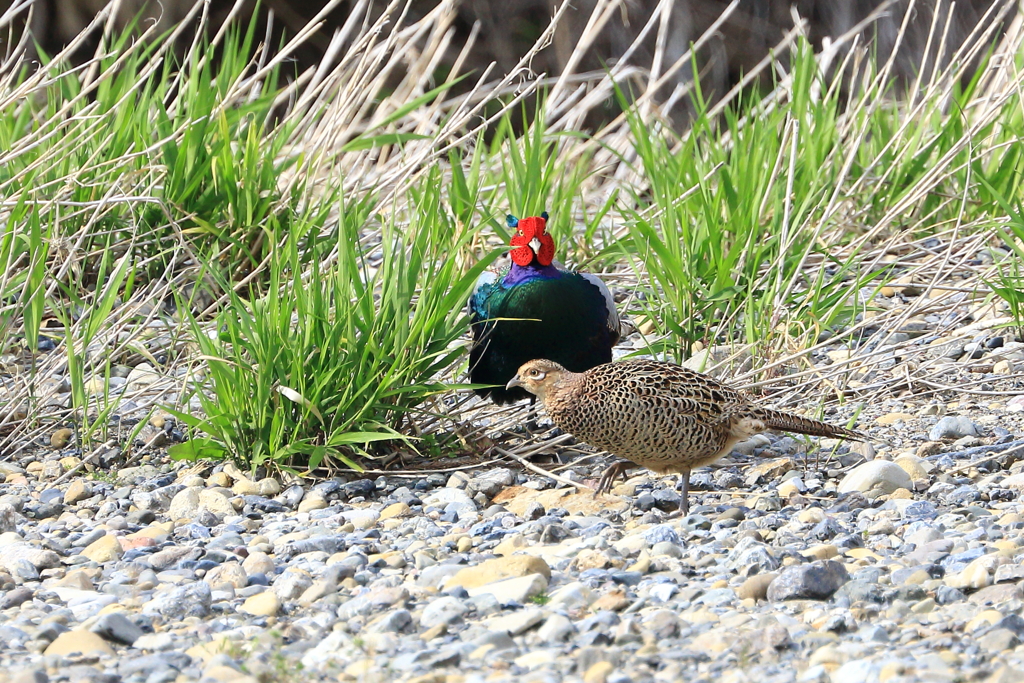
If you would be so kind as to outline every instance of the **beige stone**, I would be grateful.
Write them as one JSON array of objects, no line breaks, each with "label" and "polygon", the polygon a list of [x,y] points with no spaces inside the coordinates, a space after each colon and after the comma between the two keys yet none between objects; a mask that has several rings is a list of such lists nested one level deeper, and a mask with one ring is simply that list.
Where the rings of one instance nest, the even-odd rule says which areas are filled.
[{"label": "beige stone", "polygon": [[797,515],[797,520],[804,524],[816,524],[825,520],[825,514],[821,509],[812,507],[800,511]]},{"label": "beige stone", "polygon": [[1000,612],[991,608],[990,610],[984,610],[968,621],[965,627],[965,631],[971,632],[981,628],[991,626],[1001,621],[1004,615]]},{"label": "beige stone", "polygon": [[916,419],[914,415],[902,412],[893,412],[875,418],[875,423],[882,425],[891,425],[901,421],[905,422]]},{"label": "beige stone", "polygon": [[896,458],[895,463],[899,466],[909,475],[912,480],[927,479],[929,474],[930,466],[926,461],[913,455],[904,455]]},{"label": "beige stone", "polygon": [[591,606],[592,611],[596,612],[603,611],[620,611],[630,606],[631,603],[623,590],[612,590],[598,598]]},{"label": "beige stone", "polygon": [[718,627],[697,636],[692,642],[692,648],[696,651],[702,651],[716,653],[721,653],[728,649],[730,645],[734,642],[736,635],[732,629],[727,629],[722,627]]},{"label": "beige stone", "polygon": [[790,479],[779,484],[776,490],[780,498],[787,501],[791,496],[799,494],[800,491],[796,484]]},{"label": "beige stone", "polygon": [[[521,533],[512,533],[512,535],[508,536],[500,543],[496,546],[494,551],[495,555],[500,555],[504,556],[513,555],[518,551],[529,545],[523,537]],[[473,548],[472,538],[464,535],[463,539],[468,539],[469,543],[465,551],[460,547],[459,552],[463,553],[467,552]],[[460,546],[462,545],[462,539],[459,539]]]},{"label": "beige stone", "polygon": [[239,670],[229,666],[223,665],[215,665],[203,671],[202,680],[214,683],[258,683],[258,679]]},{"label": "beige stone", "polygon": [[650,557],[646,551],[641,551],[635,562],[627,567],[627,571],[634,571],[643,574],[647,574],[650,570],[652,562]]},{"label": "beige stone", "polygon": [[327,595],[336,592],[337,586],[323,580],[316,580],[307,588],[303,592],[298,599],[299,604],[308,606]]},{"label": "beige stone", "polygon": [[258,489],[258,495],[269,497],[278,495],[282,489],[280,482],[276,479],[272,477],[266,477],[256,482]]},{"label": "beige stone", "polygon": [[159,543],[165,541],[173,531],[174,526],[173,522],[168,522],[164,523],[155,523],[125,537],[130,540],[134,540],[144,538],[150,538]]},{"label": "beige stone", "polygon": [[87,591],[94,591],[95,587],[88,573],[84,570],[72,570],[55,584],[62,587],[67,587]]},{"label": "beige stone", "polygon": [[946,579],[946,584],[954,588],[961,589],[975,590],[987,587],[992,584],[992,577],[986,565],[988,563],[981,561],[987,559],[983,557],[973,561],[958,573],[953,576]]},{"label": "beige stone", "polygon": [[594,516],[608,510],[624,510],[629,504],[618,496],[607,495],[595,496],[593,492],[581,492],[574,488],[552,489],[541,491],[519,486],[510,486],[501,491],[492,499],[493,503],[502,505],[508,510],[522,517],[529,506],[536,501],[546,509],[561,507],[574,515]]},{"label": "beige stone", "polygon": [[883,559],[883,558],[873,551],[867,548],[850,548],[845,551],[845,555],[854,559],[873,559],[879,561]]},{"label": "beige stone", "polygon": [[805,557],[820,560],[824,560],[833,558],[839,555],[839,549],[833,544],[818,544],[809,548],[801,553]]},{"label": "beige stone", "polygon": [[231,487],[231,491],[237,495],[259,495],[259,487],[257,483],[249,479],[244,478],[236,481]]},{"label": "beige stone", "polygon": [[579,572],[585,571],[589,569],[602,569],[614,566],[612,559],[608,557],[605,553],[598,550],[588,549],[583,549],[578,552],[572,562],[572,566]]},{"label": "beige stone", "polygon": [[212,569],[203,579],[212,586],[220,584],[228,584],[237,590],[246,587],[248,583],[248,575],[238,562],[225,562]]},{"label": "beige stone", "polygon": [[65,492],[63,500],[65,505],[73,505],[88,498],[92,495],[91,485],[83,479],[76,479],[70,484]]},{"label": "beige stone", "polygon": [[194,660],[206,663],[214,657],[221,654],[226,654],[238,648],[235,642],[223,637],[208,642],[195,645],[186,650],[186,654]]},{"label": "beige stone", "polygon": [[322,496],[316,495],[308,495],[298,504],[298,512],[307,512],[315,510],[324,509],[328,506],[327,502]]},{"label": "beige stone", "polygon": [[272,576],[276,569],[274,562],[266,553],[260,552],[251,552],[247,558],[242,562],[242,569],[249,575],[262,573],[268,576]]},{"label": "beige stone", "polygon": [[207,485],[213,487],[220,487],[229,488],[232,484],[232,480],[225,472],[215,472],[207,479]]},{"label": "beige stone", "polygon": [[69,428],[62,428],[57,430],[51,435],[50,440],[51,447],[57,449],[61,449],[68,445],[74,435],[74,431]]},{"label": "beige stone", "polygon": [[103,563],[113,561],[119,559],[123,552],[121,544],[118,538],[111,534],[107,534],[85,547],[81,554],[93,561],[99,563]]},{"label": "beige stone", "polygon": [[380,519],[383,520],[399,517],[403,517],[409,514],[410,508],[405,502],[398,502],[385,507],[380,514]]},{"label": "beige stone", "polygon": [[463,568],[446,582],[446,588],[460,586],[468,590],[477,587],[514,577],[520,577],[535,574],[542,574],[545,580],[550,579],[551,571],[547,563],[541,558],[529,555],[514,555],[510,557],[492,559],[470,567]]},{"label": "beige stone", "polygon": [[778,574],[774,572],[769,573],[757,574],[746,579],[736,590],[737,596],[742,599],[766,600],[768,587],[771,582]]},{"label": "beige stone", "polygon": [[67,656],[77,653],[84,655],[113,655],[114,651],[102,637],[89,631],[81,630],[73,630],[61,634],[45,649],[44,654],[49,655]]},{"label": "beige stone", "polygon": [[777,479],[794,468],[794,461],[790,458],[779,458],[760,463],[748,469],[745,473],[745,478],[748,483],[757,483],[763,481],[773,481]]},{"label": "beige stone", "polygon": [[239,609],[240,611],[257,616],[277,616],[281,606],[279,598],[273,591],[267,590],[252,596],[246,599]]},{"label": "beige stone", "polygon": [[236,481],[244,479],[249,479],[249,477],[244,473],[232,462],[226,462],[222,469],[223,473],[230,477],[232,479]]},{"label": "beige stone", "polygon": [[614,665],[610,662],[604,661],[600,661],[591,665],[584,674],[583,679],[584,683],[605,683],[608,677],[614,670]]}]

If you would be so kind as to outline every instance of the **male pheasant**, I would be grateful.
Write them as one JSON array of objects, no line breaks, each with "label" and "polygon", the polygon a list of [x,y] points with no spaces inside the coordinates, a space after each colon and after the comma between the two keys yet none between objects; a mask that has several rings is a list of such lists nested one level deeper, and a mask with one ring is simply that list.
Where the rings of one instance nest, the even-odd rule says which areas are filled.
[{"label": "male pheasant", "polygon": [[491,398],[495,403],[504,404],[533,397],[521,388],[506,386],[521,364],[535,358],[550,358],[569,370],[581,372],[612,360],[612,349],[620,337],[620,324],[611,293],[602,281],[592,274],[570,271],[553,259],[555,247],[552,237],[546,233],[547,212],[540,216],[520,219],[508,215],[507,224],[515,230],[510,242],[511,265],[501,273],[487,272],[481,276],[470,299],[473,339],[470,355],[470,378],[473,383],[498,385],[477,390],[478,395]]},{"label": "male pheasant", "polygon": [[[688,484],[691,469],[707,465],[728,454],[736,444],[760,432],[773,429],[817,436],[866,441],[864,434],[819,421],[758,406],[748,396],[712,378],[677,365],[651,360],[636,360],[600,365],[582,373],[572,372],[550,360],[539,359],[526,362],[507,386],[525,389],[539,398],[554,423],[580,440],[661,474],[680,473],[682,482],[681,513],[688,513]],[[623,474],[629,465],[621,460],[604,471],[597,493],[608,491],[615,478]]]}]

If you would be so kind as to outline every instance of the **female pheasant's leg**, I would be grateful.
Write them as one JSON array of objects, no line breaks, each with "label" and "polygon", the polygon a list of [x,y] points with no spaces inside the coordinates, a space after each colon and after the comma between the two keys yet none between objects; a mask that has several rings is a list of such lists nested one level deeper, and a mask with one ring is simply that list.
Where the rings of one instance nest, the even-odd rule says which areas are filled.
[{"label": "female pheasant's leg", "polygon": [[680,473],[681,495],[680,505],[679,509],[680,515],[684,517],[688,515],[689,506],[688,501],[689,484],[690,470],[688,469]]},{"label": "female pheasant's leg", "polygon": [[608,467],[603,474],[596,489],[595,496],[600,494],[609,492],[615,479],[625,474],[630,465],[629,461],[620,460]]}]

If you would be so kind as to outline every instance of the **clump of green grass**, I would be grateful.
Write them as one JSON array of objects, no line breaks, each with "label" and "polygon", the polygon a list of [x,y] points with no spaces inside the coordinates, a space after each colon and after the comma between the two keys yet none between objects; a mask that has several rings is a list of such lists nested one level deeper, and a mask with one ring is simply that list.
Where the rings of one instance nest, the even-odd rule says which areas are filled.
[{"label": "clump of green grass", "polygon": [[[436,170],[411,190],[410,225],[402,226],[376,213],[377,205],[369,198],[350,204],[339,199],[338,225],[330,244],[318,243],[317,231],[326,218],[325,212],[293,220],[271,258],[267,294],[247,299],[235,294],[217,320],[217,335],[210,335],[200,321],[192,319],[195,339],[206,361],[207,379],[196,386],[203,417],[174,411],[195,432],[191,440],[172,449],[174,457],[233,458],[250,467],[268,466],[314,469],[326,462],[360,468],[357,456],[372,457],[369,446],[374,442],[410,439],[400,428],[427,399],[453,389],[441,376],[464,352],[457,342],[467,327],[465,300],[490,258],[464,270],[455,256],[474,236],[476,228],[456,226],[443,202]],[[379,226],[380,245],[359,246],[365,232]],[[332,247],[335,261],[322,261]]]},{"label": "clump of green grass", "polygon": [[[785,317],[817,329],[848,322],[856,311],[844,305],[847,290],[869,280],[858,272],[856,259],[840,263],[829,254],[851,240],[852,231],[838,231],[829,245],[822,244],[822,213],[836,177],[826,162],[838,146],[838,97],[834,92],[816,101],[799,96],[758,116],[744,117],[740,114],[757,108],[756,98],[725,109],[722,120],[709,120],[697,89],[694,97],[700,108],[688,134],[680,137],[660,126],[651,127],[632,110],[627,116],[645,183],[626,210],[628,235],[616,245],[631,260],[645,286],[645,317],[653,322],[660,339],[654,349],[680,360],[689,356],[696,342],[737,341],[750,344],[768,344]],[[813,56],[807,51],[794,61],[794,92],[808,91],[815,67]],[[832,267],[805,272],[808,259],[832,261]]]}]

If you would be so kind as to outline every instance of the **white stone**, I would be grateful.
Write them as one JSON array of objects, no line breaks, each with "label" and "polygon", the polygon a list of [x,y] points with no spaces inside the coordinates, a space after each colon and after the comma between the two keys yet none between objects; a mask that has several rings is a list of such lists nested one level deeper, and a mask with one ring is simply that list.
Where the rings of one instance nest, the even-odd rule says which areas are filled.
[{"label": "white stone", "polygon": [[531,574],[526,576],[518,577],[495,582],[468,590],[469,596],[474,597],[489,593],[502,602],[515,601],[524,604],[529,598],[542,593],[546,590],[549,581],[541,574]]},{"label": "white stone", "polygon": [[488,619],[483,625],[491,631],[505,631],[514,636],[518,636],[544,620],[544,611],[535,607],[520,610],[507,614]]},{"label": "white stone", "polygon": [[363,530],[372,528],[377,522],[380,515],[379,511],[370,509],[360,509],[348,511],[342,514],[343,518],[357,529]]},{"label": "white stone", "polygon": [[875,490],[880,490],[885,493],[891,493],[899,488],[912,489],[913,483],[909,474],[901,467],[893,462],[882,460],[872,460],[857,467],[845,476],[838,488],[840,493],[857,491],[864,493]]}]

